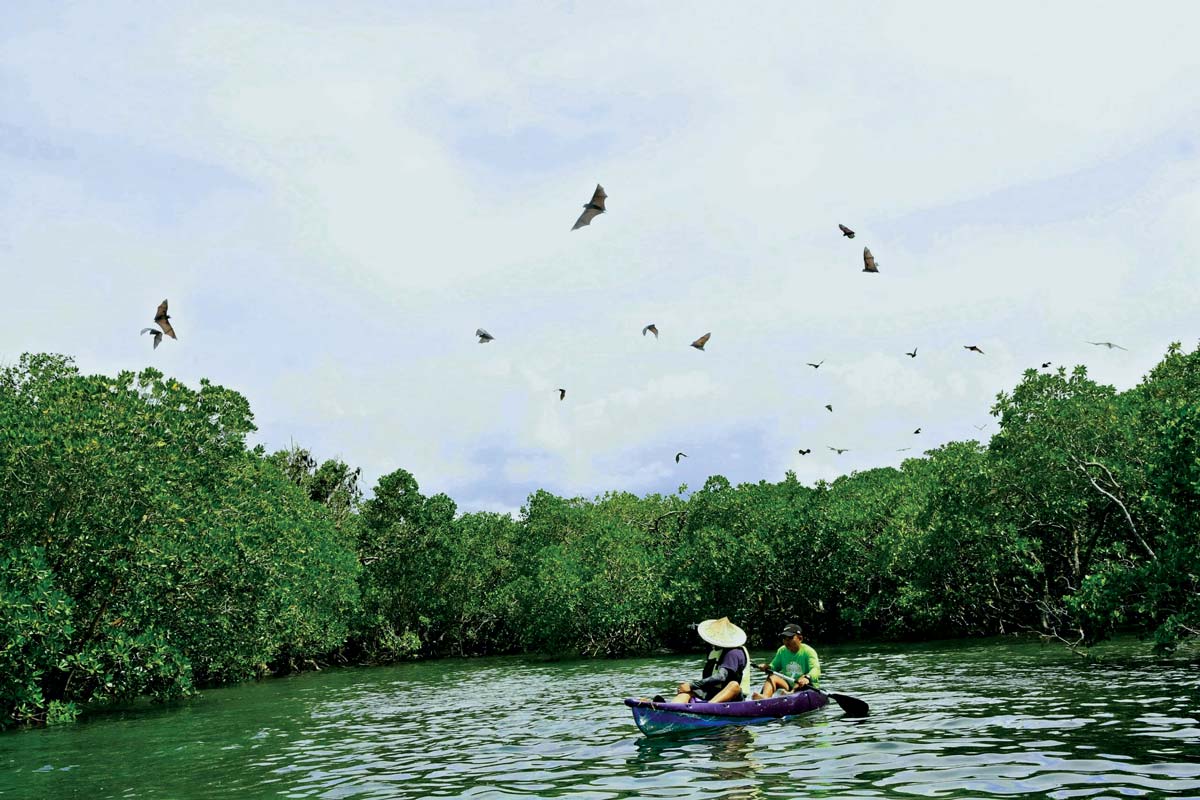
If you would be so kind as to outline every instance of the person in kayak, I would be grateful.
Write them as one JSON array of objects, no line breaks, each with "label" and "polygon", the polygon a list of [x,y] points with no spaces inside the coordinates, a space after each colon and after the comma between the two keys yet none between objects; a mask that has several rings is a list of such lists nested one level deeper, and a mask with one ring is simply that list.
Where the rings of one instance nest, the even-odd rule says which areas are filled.
[{"label": "person in kayak", "polygon": [[757,664],[757,668],[768,673],[761,692],[756,692],[750,697],[754,700],[768,698],[774,695],[776,691],[800,691],[809,687],[818,688],[821,670],[818,655],[814,649],[803,641],[801,625],[792,623],[785,626],[781,634],[783,642],[770,663]]},{"label": "person in kayak", "polygon": [[701,680],[680,683],[672,702],[688,703],[698,700],[717,703],[742,700],[744,693],[742,683],[749,666],[749,655],[744,645],[747,638],[745,632],[726,617],[718,619],[710,619],[698,624],[697,631],[702,639],[713,647],[705,662]]}]

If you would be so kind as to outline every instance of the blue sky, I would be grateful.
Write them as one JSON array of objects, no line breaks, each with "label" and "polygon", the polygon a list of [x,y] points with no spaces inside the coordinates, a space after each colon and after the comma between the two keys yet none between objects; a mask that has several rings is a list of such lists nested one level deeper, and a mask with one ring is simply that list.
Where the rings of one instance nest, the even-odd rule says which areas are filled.
[{"label": "blue sky", "polygon": [[[1200,62],[1190,55],[1200,7],[1171,2],[1146,13],[1124,4],[860,4],[851,9],[774,2],[740,13],[727,5],[559,4],[255,4],[210,3],[147,9],[141,4],[17,4],[0,30],[0,271],[5,276],[0,361],[43,350],[71,353],[86,372],[156,367],[193,384],[204,376],[247,394],[268,448],[295,442],[362,467],[369,481],[398,466],[412,470],[425,492],[446,491],[465,509],[516,510],[533,488],[589,497],[609,490],[667,493],[720,473],[735,481],[777,480],[790,468],[805,482],[889,463],[947,441],[987,435],[990,403],[1031,365],[1086,363],[1094,377],[1122,388],[1135,384],[1173,340],[1197,341],[1195,260],[1200,242]],[[153,351],[137,332],[167,296],[180,338]],[[598,181],[608,190],[610,211],[580,232],[569,228]],[[880,260],[879,276],[860,273],[863,244]],[[1086,339],[1119,341],[1129,352],[1093,349]],[[686,346],[705,331],[714,334],[704,354]],[[471,334],[481,325],[497,337],[481,347]],[[859,231],[853,243],[838,236],[839,221]],[[661,339],[639,335],[646,322],[658,323]]]}]

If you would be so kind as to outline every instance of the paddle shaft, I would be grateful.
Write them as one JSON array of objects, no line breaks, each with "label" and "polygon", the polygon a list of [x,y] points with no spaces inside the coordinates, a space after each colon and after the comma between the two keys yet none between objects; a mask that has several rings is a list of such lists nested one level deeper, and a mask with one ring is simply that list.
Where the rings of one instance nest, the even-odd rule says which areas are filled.
[{"label": "paddle shaft", "polygon": [[[757,664],[752,664],[753,667],[769,676],[778,675],[788,683],[789,689],[794,687],[798,680],[798,678],[792,678],[782,673],[780,673],[770,668],[769,666],[765,669]],[[809,687],[815,689],[810,682]]]}]

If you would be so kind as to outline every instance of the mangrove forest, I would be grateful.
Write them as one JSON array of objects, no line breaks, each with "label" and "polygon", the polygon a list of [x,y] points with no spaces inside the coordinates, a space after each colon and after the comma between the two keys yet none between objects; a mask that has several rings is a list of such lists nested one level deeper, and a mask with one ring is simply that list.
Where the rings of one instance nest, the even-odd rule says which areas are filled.
[{"label": "mangrove forest", "polygon": [[450,496],[422,494],[415,476],[400,468],[365,491],[357,468],[335,459],[321,461],[299,446],[274,453],[246,442],[255,429],[249,403],[237,392],[205,381],[189,387],[155,370],[84,376],[68,356],[32,353],[0,371],[0,705],[4,727],[71,721],[83,710],[144,697],[163,702],[208,687],[331,664],[376,663],[448,655],[535,653],[617,656],[692,646],[691,622],[728,614],[754,638],[770,639],[782,621],[801,621],[812,640],[909,639],[1024,633],[1082,649],[1117,632],[1135,632],[1165,651],[1200,633],[1200,352],[1175,344],[1137,386],[1123,391],[1090,380],[1085,368],[1029,371],[991,407],[1000,429],[989,441],[951,442],[893,467],[866,470],[808,487],[789,474],[780,481],[737,485],[716,474],[697,490],[641,497],[619,491],[588,499],[534,492],[517,517],[487,512],[461,513]]}]

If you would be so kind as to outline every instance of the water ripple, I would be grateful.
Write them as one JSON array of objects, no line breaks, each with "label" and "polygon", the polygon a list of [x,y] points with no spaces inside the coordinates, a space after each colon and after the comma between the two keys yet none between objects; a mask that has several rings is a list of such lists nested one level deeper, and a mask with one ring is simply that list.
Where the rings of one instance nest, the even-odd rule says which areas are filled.
[{"label": "water ripple", "polygon": [[142,709],[103,716],[78,726],[0,736],[0,798],[356,798],[597,798],[988,797],[1200,797],[1200,670],[1181,664],[1150,662],[1132,644],[1113,651],[1122,668],[1088,665],[1061,650],[1007,641],[916,646],[821,648],[829,682],[872,703],[872,717],[851,722],[832,709],[790,722],[722,729],[705,735],[659,739],[640,736],[620,698],[661,692],[698,669],[698,657],[547,664],[514,659],[444,661],[387,668],[338,670],[216,691],[184,707]]}]

